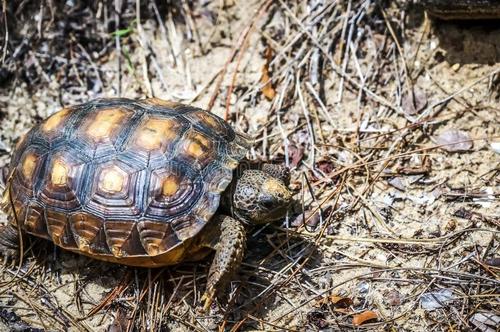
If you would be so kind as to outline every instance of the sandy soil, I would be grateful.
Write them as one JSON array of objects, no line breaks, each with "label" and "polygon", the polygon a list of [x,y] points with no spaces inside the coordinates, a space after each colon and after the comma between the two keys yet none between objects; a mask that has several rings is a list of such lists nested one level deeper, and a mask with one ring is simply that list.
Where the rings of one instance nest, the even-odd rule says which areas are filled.
[{"label": "sandy soil", "polygon": [[[151,96],[176,100],[207,108],[215,95],[212,112],[226,118],[238,129],[258,137],[250,158],[288,162],[292,170],[292,186],[305,209],[306,223],[297,213],[281,224],[255,229],[249,236],[248,255],[227,296],[208,315],[198,309],[210,261],[187,263],[164,269],[137,269],[104,263],[59,250],[47,242],[30,238],[21,267],[4,265],[0,271],[0,329],[20,331],[43,329],[52,331],[199,330],[347,330],[354,329],[411,331],[434,330],[469,330],[477,327],[477,314],[498,314],[498,288],[499,222],[500,62],[500,30],[498,22],[446,22],[426,19],[423,9],[401,1],[380,7],[368,2],[276,2],[266,8],[264,1],[201,1],[193,4],[161,5],[149,0],[137,12],[136,2],[123,2],[118,30],[113,4],[99,0],[91,9],[78,2],[48,1],[40,5],[27,1],[8,7],[9,42],[0,77],[0,165],[7,165],[13,145],[31,126],[64,106],[99,97],[125,96],[135,98]],[[440,136],[460,129],[467,147],[453,152]],[[450,290],[451,295],[431,311],[425,301],[426,295]],[[378,318],[356,327],[359,313],[375,312]],[[265,70],[274,81],[266,93],[262,74]],[[215,88],[223,73],[219,91]]]}]

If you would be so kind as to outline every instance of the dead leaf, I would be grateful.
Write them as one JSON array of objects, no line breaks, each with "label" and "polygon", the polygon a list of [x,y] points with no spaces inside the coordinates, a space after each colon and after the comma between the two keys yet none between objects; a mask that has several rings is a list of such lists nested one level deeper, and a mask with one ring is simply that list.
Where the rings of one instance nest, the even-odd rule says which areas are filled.
[{"label": "dead leaf", "polygon": [[307,212],[303,213],[301,213],[294,218],[291,222],[290,225],[293,227],[299,227],[303,225],[304,224],[304,220],[307,220],[310,214]]},{"label": "dead leaf", "polygon": [[425,108],[428,102],[426,94],[421,90],[415,87],[413,89],[413,93],[409,92],[404,96],[402,102],[402,106],[404,113],[410,115],[414,115],[418,113]]},{"label": "dead leaf", "polygon": [[353,316],[352,324],[355,326],[359,326],[369,321],[377,319],[378,317],[377,313],[373,311],[366,311],[359,314]]},{"label": "dead leaf", "polygon": [[316,164],[317,164],[317,168],[327,175],[331,173],[335,168],[333,161],[326,159],[321,159],[323,160],[319,160]]},{"label": "dead leaf", "polygon": [[495,258],[487,259],[485,262],[487,265],[495,267],[500,267],[500,257],[493,257]]},{"label": "dead leaf", "polygon": [[406,191],[406,185],[403,183],[401,178],[399,177],[395,177],[389,180],[388,179],[388,183],[395,188],[403,192]]},{"label": "dead leaf", "polygon": [[305,150],[303,146],[301,145],[297,145],[293,144],[289,146],[289,156],[291,157],[290,164],[291,167],[296,167],[300,162],[303,159]]},{"label": "dead leaf", "polygon": [[127,317],[123,310],[119,308],[117,311],[113,321],[108,327],[106,331],[107,332],[123,332],[127,330],[128,322]]},{"label": "dead leaf", "polygon": [[306,229],[310,232],[315,232],[316,228],[320,222],[322,216],[323,221],[328,218],[332,211],[332,206],[326,206],[325,208],[317,210],[313,215],[313,211],[307,211],[298,215],[291,223],[291,226],[295,227],[299,227],[303,225],[305,220],[306,224]]},{"label": "dead leaf", "polygon": [[335,312],[341,312],[339,313],[349,314],[351,311],[350,306],[353,305],[353,300],[347,297],[335,295],[330,295],[330,296],[319,299],[315,305],[315,306],[323,309],[324,310],[329,307]]},{"label": "dead leaf", "polygon": [[261,70],[261,74],[262,74],[260,81],[263,84],[265,84],[262,89],[262,91],[264,95],[268,100],[272,100],[275,96],[276,95],[276,91],[273,86],[271,80],[271,73],[269,67],[270,62],[272,58],[272,50],[270,47],[266,47],[265,55],[266,61]]},{"label": "dead leaf", "polygon": [[475,313],[469,320],[473,325],[477,327],[479,331],[486,332],[494,332],[495,330],[495,326],[499,327],[498,326],[500,323],[500,316],[497,315],[492,312],[486,312],[482,313]]},{"label": "dead leaf", "polygon": [[328,325],[324,312],[316,310],[312,311],[307,314],[307,319],[309,323],[321,329],[328,327]]},{"label": "dead leaf", "polygon": [[402,296],[400,292],[395,289],[394,289],[385,293],[385,299],[389,305],[393,306],[397,306],[401,305],[402,301]]},{"label": "dead leaf", "polygon": [[437,144],[442,145],[441,148],[449,152],[466,151],[471,149],[473,145],[470,137],[468,133],[466,132],[454,129],[452,129],[444,132],[435,138]]},{"label": "dead leaf", "polygon": [[342,308],[346,308],[352,305],[353,303],[352,299],[345,297],[333,295],[329,297],[329,299],[330,303],[335,307]]}]

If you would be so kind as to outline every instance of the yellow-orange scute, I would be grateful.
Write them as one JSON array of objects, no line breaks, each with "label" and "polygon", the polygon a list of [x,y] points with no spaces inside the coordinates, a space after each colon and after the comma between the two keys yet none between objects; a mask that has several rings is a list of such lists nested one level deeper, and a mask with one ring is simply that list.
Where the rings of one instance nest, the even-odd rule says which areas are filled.
[{"label": "yellow-orange scute", "polygon": [[196,159],[200,159],[205,158],[209,154],[212,147],[212,144],[210,140],[202,134],[193,131],[186,137],[187,143],[184,152],[188,155]]},{"label": "yellow-orange scute", "polygon": [[172,119],[162,119],[150,118],[137,128],[133,138],[134,145],[142,149],[149,151],[163,148],[164,151],[164,146],[171,142],[177,136],[176,129],[178,125]]},{"label": "yellow-orange scute", "polygon": [[62,186],[67,185],[68,181],[69,171],[69,166],[61,159],[56,159],[53,163],[52,167],[51,176],[51,183],[56,186]]},{"label": "yellow-orange scute", "polygon": [[111,167],[103,169],[100,175],[98,185],[100,190],[112,194],[114,194],[122,191],[126,185],[127,177],[127,173],[115,165],[111,166]]},{"label": "yellow-orange scute", "polygon": [[33,153],[28,153],[25,157],[22,164],[22,173],[23,177],[27,180],[32,180],[35,170],[37,166],[38,156]]},{"label": "yellow-orange scute", "polygon": [[182,104],[175,102],[166,100],[158,99],[160,98],[156,98],[152,97],[154,98],[149,98],[144,100],[145,103],[155,106],[158,106],[170,108],[174,108],[177,106],[181,105]]},{"label": "yellow-orange scute", "polygon": [[70,226],[75,237],[79,250],[83,252],[89,252],[90,248],[90,243],[93,242],[98,233],[103,225],[103,221],[100,219],[89,214],[81,212],[83,213],[77,213],[73,215],[69,218]]},{"label": "yellow-orange scute", "polygon": [[58,212],[51,210],[46,211],[47,224],[48,230],[54,243],[58,245],[62,245],[61,236],[62,238],[67,221],[67,217],[65,213]]},{"label": "yellow-orange scute", "polygon": [[125,109],[119,108],[112,108],[110,109],[104,109],[99,111],[94,117],[87,125],[87,129],[85,131],[86,135],[95,142],[100,142],[110,138],[111,135],[116,134],[117,130],[121,127],[122,122],[127,118],[131,116],[131,111]]},{"label": "yellow-orange scute", "polygon": [[174,195],[179,189],[180,184],[179,183],[179,179],[177,176],[173,175],[168,175],[163,181],[162,188],[162,192],[163,196],[165,196],[169,197]]},{"label": "yellow-orange scute", "polygon": [[41,130],[46,133],[49,132],[53,131],[60,128],[62,126],[64,126],[64,123],[70,113],[70,109],[64,109],[60,111],[55,113],[48,118],[43,122],[41,126]]},{"label": "yellow-orange scute", "polygon": [[118,257],[122,257],[124,254],[124,247],[131,238],[131,234],[134,227],[135,227],[135,223],[119,221],[108,221],[104,224],[106,236],[107,243],[113,256]]}]

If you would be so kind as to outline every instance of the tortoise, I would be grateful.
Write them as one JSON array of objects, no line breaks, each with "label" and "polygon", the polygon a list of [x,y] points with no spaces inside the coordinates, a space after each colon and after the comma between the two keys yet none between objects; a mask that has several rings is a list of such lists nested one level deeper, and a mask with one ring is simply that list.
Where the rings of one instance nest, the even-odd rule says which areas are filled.
[{"label": "tortoise", "polygon": [[209,308],[218,289],[223,289],[241,263],[245,251],[246,231],[250,226],[276,221],[284,217],[293,198],[288,186],[290,175],[287,167],[276,164],[265,164],[258,169],[244,169],[242,161],[251,145],[249,137],[236,131],[222,119],[202,109],[154,98],[139,100],[117,98],[95,100],[79,105],[65,108],[36,125],[18,142],[7,169],[1,208],[7,213],[9,222],[0,229],[0,251],[12,259],[18,259],[22,241],[21,234],[26,233],[49,240],[61,248],[101,260],[133,266],[154,267],[173,265],[183,261],[196,261],[202,259],[215,249],[215,255],[209,271],[206,290],[202,299],[205,310]]}]

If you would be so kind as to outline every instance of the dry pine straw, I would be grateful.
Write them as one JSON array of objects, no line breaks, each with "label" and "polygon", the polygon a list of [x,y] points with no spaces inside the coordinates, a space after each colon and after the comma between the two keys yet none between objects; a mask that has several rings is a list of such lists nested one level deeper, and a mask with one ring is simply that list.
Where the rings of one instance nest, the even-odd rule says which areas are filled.
[{"label": "dry pine straw", "polygon": [[[353,329],[356,325],[371,330],[473,329],[473,315],[498,311],[498,200],[498,158],[492,144],[499,141],[499,53],[500,29],[479,24],[472,26],[428,20],[422,9],[398,1],[383,5],[370,1],[245,1],[179,2],[171,5],[153,1],[97,1],[89,7],[62,1],[23,1],[19,4],[4,4],[1,85],[1,163],[6,164],[11,146],[32,124],[63,106],[102,96],[155,97],[177,100],[205,108],[227,119],[238,129],[257,137],[250,158],[284,162],[292,168],[292,185],[304,213],[292,215],[282,224],[255,229],[249,236],[248,256],[223,302],[208,315],[198,310],[209,262],[193,263],[158,270],[134,269],[99,262],[60,251],[42,241],[28,241],[22,266],[2,266],[0,297],[2,322],[11,328],[35,327],[54,330],[91,331],[108,325],[117,330],[154,330],[165,328],[176,330],[280,330]],[[449,152],[453,142],[437,144],[437,135],[459,129],[473,145],[463,151]],[[454,299],[431,311],[421,307],[422,295],[450,289]]]}]

